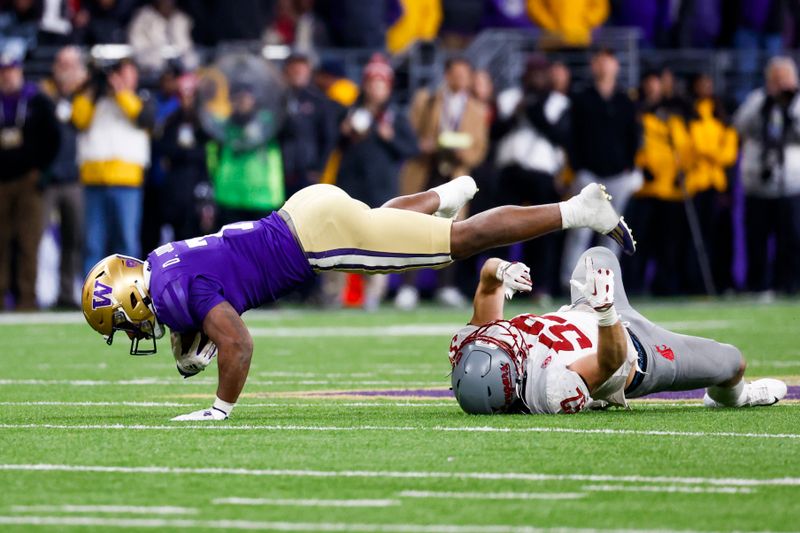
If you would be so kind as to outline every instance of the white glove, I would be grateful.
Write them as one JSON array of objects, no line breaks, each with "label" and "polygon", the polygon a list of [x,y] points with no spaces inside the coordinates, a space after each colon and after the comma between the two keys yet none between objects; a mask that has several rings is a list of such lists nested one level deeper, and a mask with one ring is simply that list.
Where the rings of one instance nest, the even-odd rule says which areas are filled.
[{"label": "white glove", "polygon": [[588,303],[598,314],[598,324],[601,326],[608,326],[612,325],[618,321],[618,316],[613,308],[614,300],[614,273],[610,269],[604,268],[595,269],[591,257],[587,257],[585,261],[586,279],[585,284],[573,279],[570,280],[571,285],[577,289],[586,299]]},{"label": "white glove", "polygon": [[177,416],[171,419],[173,421],[214,421],[227,419],[235,406],[235,403],[226,402],[217,397],[211,407],[207,409],[201,410],[186,414]]},{"label": "white glove", "polygon": [[173,421],[209,421],[224,420],[228,418],[228,415],[222,411],[212,407],[209,408],[182,415],[177,416],[171,419]]},{"label": "white glove", "polygon": [[217,354],[217,346],[202,332],[198,332],[195,336],[190,346],[184,351],[182,344],[182,334],[171,333],[171,342],[173,354],[175,358],[178,371],[185,379],[193,376],[204,370],[210,363]]},{"label": "white glove", "polygon": [[501,261],[496,271],[495,275],[498,280],[502,282],[506,299],[511,300],[516,292],[531,292],[532,288],[532,281],[530,275],[530,268],[522,262],[515,262]]}]

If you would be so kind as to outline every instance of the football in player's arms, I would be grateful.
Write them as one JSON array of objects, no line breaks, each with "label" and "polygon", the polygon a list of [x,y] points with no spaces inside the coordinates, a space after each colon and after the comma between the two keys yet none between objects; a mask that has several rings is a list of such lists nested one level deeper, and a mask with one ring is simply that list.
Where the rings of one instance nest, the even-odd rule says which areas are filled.
[{"label": "football in player's arms", "polygon": [[525,412],[535,414],[572,414],[591,407],[627,406],[626,398],[637,398],[660,391],[676,391],[706,388],[704,404],[709,407],[737,407],[773,405],[787,394],[786,384],[776,379],[761,379],[748,383],[743,380],[746,364],[740,351],[734,346],[703,338],[676,334],[654,324],[631,307],[625,294],[618,259],[608,248],[597,247],[589,250],[581,258],[572,275],[572,303],[555,312],[542,315],[523,314],[508,320],[503,319],[504,299],[519,291],[531,291],[530,273],[525,265],[490,259],[484,264],[474,302],[474,313],[469,325],[457,332],[451,343],[452,387],[457,400],[464,412],[478,414]]},{"label": "football in player's arms", "polygon": [[[588,227],[612,237],[630,254],[636,249],[629,230],[614,210],[603,188],[594,183],[566,202],[532,207],[503,206],[458,222],[451,219],[478,191],[472,178],[464,176],[423,193],[396,198],[374,210],[331,185],[311,185],[292,196],[279,211],[261,220],[231,224],[211,235],[165,244],[149,254],[145,261],[113,254],[102,260],[89,273],[83,285],[82,304],[87,322],[111,344],[115,331],[124,331],[131,339],[131,354],[155,353],[157,340],[168,326],[173,333],[185,334],[195,342],[197,332],[203,332],[211,341],[184,346],[177,336],[172,337],[179,370],[184,375],[198,373],[217,354],[219,379],[214,407],[181,416],[177,420],[214,420],[228,417],[247,379],[253,348],[253,341],[240,316],[244,311],[261,306],[313,281],[317,273],[331,270],[382,273],[443,266],[493,247],[530,239],[558,229]],[[148,348],[138,346],[142,339],[152,343]]]}]

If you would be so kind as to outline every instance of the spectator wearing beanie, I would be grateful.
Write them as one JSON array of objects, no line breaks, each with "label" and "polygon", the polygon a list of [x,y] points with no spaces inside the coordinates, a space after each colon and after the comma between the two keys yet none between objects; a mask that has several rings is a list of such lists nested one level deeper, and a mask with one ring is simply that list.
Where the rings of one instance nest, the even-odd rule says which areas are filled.
[{"label": "spectator wearing beanie", "polygon": [[[417,153],[417,141],[409,122],[400,109],[391,102],[394,72],[382,54],[375,54],[364,69],[361,94],[357,101],[347,112],[341,124],[338,147],[341,154],[341,162],[338,170],[337,184],[352,197],[365,203],[371,207],[379,207],[392,198],[397,196],[399,170],[403,162]],[[385,293],[387,277],[383,276],[370,276],[365,294],[365,308],[372,309],[376,308]]]}]

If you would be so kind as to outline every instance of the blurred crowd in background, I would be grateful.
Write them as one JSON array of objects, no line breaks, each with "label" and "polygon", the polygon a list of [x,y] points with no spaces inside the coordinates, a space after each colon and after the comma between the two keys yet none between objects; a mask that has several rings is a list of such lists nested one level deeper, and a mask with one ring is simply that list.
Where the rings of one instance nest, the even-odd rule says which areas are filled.
[{"label": "blurred crowd in background", "polygon": [[[764,299],[797,292],[800,267],[800,104],[797,68],[788,50],[800,40],[800,1],[776,0],[235,0],[4,0],[0,10],[0,308],[30,310],[44,307],[75,308],[81,278],[99,259],[112,252],[141,257],[164,242],[214,232],[227,223],[264,217],[299,189],[314,183],[332,183],[374,208],[395,196],[422,191],[463,174],[474,175],[481,191],[460,217],[499,205],[559,202],[592,181],[603,183],[635,232],[639,253],[621,259],[629,295],[755,293]],[[456,307],[466,305],[475,284],[480,257],[437,271],[389,278],[330,275],[299,298],[326,306],[353,305],[372,309],[389,296],[400,309],[412,309],[425,297]],[[641,64],[638,87],[620,82],[620,51],[593,39],[599,28],[636,27],[638,47],[760,50],[767,62],[742,62],[734,67],[759,79],[748,91],[718,92],[711,71],[680,77],[667,66]],[[491,253],[527,262],[534,276],[534,297],[543,304],[563,294],[576,259],[598,239],[589,231],[573,230]],[[487,27],[529,31],[533,45],[514,84],[495,88],[496,78],[463,51]],[[402,99],[396,96],[399,76],[407,86],[409,73],[395,68],[424,42],[447,55],[437,76]],[[368,52],[355,77],[338,61],[324,59],[326,50],[356,49]],[[563,51],[585,55],[585,83],[574,83],[575,69],[560,58]],[[50,75],[31,74],[28,60],[52,49]]]}]

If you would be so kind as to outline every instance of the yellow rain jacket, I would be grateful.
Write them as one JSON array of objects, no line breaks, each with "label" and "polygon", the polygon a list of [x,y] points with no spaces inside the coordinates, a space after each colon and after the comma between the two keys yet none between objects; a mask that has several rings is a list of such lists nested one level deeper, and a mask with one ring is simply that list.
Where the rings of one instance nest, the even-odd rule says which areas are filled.
[{"label": "yellow rain jacket", "polygon": [[443,18],[441,0],[400,0],[403,15],[387,30],[386,39],[387,49],[393,54],[401,52],[418,40],[432,40],[436,38]]},{"label": "yellow rain jacket", "polygon": [[609,0],[527,0],[528,13],[535,23],[552,34],[560,40],[562,45],[577,47],[578,46],[588,46],[591,42],[591,34],[594,28],[603,24],[609,15]]},{"label": "yellow rain jacket", "polygon": [[683,194],[679,180],[683,162],[686,158],[689,147],[689,137],[683,119],[675,115],[663,116],[659,113],[647,112],[642,115],[642,122],[644,134],[642,146],[636,156],[636,165],[645,172],[645,183],[642,188],[637,194],[638,197],[647,197],[670,201],[677,201],[683,199]]},{"label": "yellow rain jacket", "polygon": [[128,91],[121,91],[112,96],[103,96],[95,102],[87,94],[78,94],[73,101],[72,122],[79,131],[77,146],[81,181],[84,185],[97,186],[116,186],[139,187],[143,182],[145,168],[150,164],[150,143],[147,131],[134,124],[143,107],[143,103],[135,93]]},{"label": "yellow rain jacket", "polygon": [[688,130],[690,141],[690,148],[686,162],[686,182],[687,192],[691,195],[708,190],[713,188],[720,192],[724,192],[728,185],[725,169],[735,164],[738,154],[738,135],[734,129],[727,126],[714,116],[714,102],[708,98],[700,101],[696,104],[697,117],[689,121]]}]

